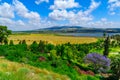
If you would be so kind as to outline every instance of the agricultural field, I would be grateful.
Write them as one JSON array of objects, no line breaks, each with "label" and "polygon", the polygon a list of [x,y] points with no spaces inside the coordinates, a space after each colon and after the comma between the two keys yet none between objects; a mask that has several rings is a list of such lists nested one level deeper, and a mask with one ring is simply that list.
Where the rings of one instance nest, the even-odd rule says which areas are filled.
[{"label": "agricultural field", "polygon": [[58,44],[62,44],[70,42],[72,44],[87,43],[96,42],[97,40],[97,38],[91,37],[80,37],[66,36],[60,36],[52,34],[27,34],[23,35],[17,34],[19,35],[10,35],[8,39],[11,40],[13,40],[15,44],[19,43],[19,41],[24,40],[26,40],[27,44],[30,44],[34,41],[39,42],[40,40],[45,41],[49,42],[47,43],[56,44],[54,45]]}]

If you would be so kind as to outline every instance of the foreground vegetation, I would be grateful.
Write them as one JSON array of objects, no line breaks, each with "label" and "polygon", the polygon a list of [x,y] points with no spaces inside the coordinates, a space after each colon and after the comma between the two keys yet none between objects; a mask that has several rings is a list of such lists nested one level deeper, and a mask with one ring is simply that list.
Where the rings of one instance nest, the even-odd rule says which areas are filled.
[{"label": "foreground vegetation", "polygon": [[[110,74],[113,74],[110,69],[110,73],[109,70],[104,70],[107,72],[100,72],[103,75],[99,74],[99,68],[100,69],[102,67],[95,68],[94,66],[86,64],[84,61],[85,56],[89,53],[93,52],[94,51],[98,53],[96,54],[101,54],[102,56],[102,53],[101,53],[104,49],[103,44],[103,40],[99,40],[98,42],[86,44],[72,44],[68,43],[59,45],[54,45],[49,43],[43,42],[45,41],[40,41],[39,44],[35,41],[30,45],[27,45],[25,40],[21,41],[20,40],[19,44],[14,44],[13,40],[12,42],[11,40],[10,43],[5,45],[1,45],[0,48],[0,56],[4,56],[6,59],[17,62],[27,64],[44,69],[44,68],[50,71],[53,71],[62,75],[66,75],[70,77],[73,80],[82,80],[87,79],[85,80],[90,80],[91,77],[91,80],[102,80],[106,78],[109,78]],[[111,60],[112,59],[114,59],[117,57],[112,56]],[[109,47],[112,49],[116,47]],[[114,46],[118,47],[120,46],[116,45]],[[67,80],[65,79],[64,79],[62,80]],[[108,67],[109,68],[110,64]],[[103,76],[106,75],[108,76]],[[115,69],[114,67],[113,69]],[[119,62],[119,59],[118,60]]]},{"label": "foreground vegetation", "polygon": [[9,61],[5,59],[3,58],[5,57],[1,57],[0,60],[0,80],[70,80],[70,78],[69,78],[65,75],[61,75],[48,71],[45,69],[36,68],[29,65],[27,65],[23,63],[22,64],[14,62]]},{"label": "foreground vegetation", "polygon": [[[10,43],[7,42],[9,41],[4,41],[7,39],[6,38],[1,41],[0,50],[0,56],[4,56],[6,60],[7,59],[14,62],[19,62],[14,64],[22,63],[21,64],[21,65],[28,64],[32,66],[40,68],[42,70],[46,69],[50,72],[47,73],[50,73],[49,78],[46,79],[49,80],[54,80],[54,77],[57,75],[50,76],[52,75],[51,72],[55,72],[60,74],[58,75],[65,75],[69,76],[65,78],[59,77],[63,80],[69,79],[70,78],[72,80],[119,80],[120,78],[120,63],[119,65],[120,60],[120,56],[119,52],[120,46],[120,36],[116,35],[111,37],[107,36],[106,38],[106,36],[96,41],[98,42],[86,43],[80,44],[76,43],[72,44],[69,42],[62,44],[57,44],[55,45],[48,42],[47,41],[46,43],[47,37],[45,41],[40,40],[38,43],[36,40],[31,43],[33,44],[27,44],[28,40],[17,40],[20,42],[16,43],[15,44],[15,40],[10,40]],[[21,76],[21,68],[19,71],[19,67],[15,66],[17,67],[13,66],[16,68],[12,68],[13,72],[13,76],[18,76],[20,73]],[[25,70],[25,74],[23,77],[27,80],[26,77],[27,73],[28,75],[29,69],[22,69],[23,73],[23,75]],[[2,78],[6,77],[6,73],[1,67],[1,76],[3,76]],[[36,70],[30,68],[30,72],[32,70],[36,75]],[[117,52],[117,54],[109,54],[112,52]],[[7,65],[2,63],[2,66],[6,66]],[[48,76],[46,74],[42,76]],[[0,35],[0,38],[4,38],[5,37],[1,37]],[[8,69],[8,71],[12,71],[9,69]],[[38,73],[37,75],[39,75],[39,70]],[[4,36],[5,34],[1,35]],[[55,39],[55,35],[54,38],[52,37],[54,39]],[[11,66],[9,66],[10,69]],[[8,67],[7,68],[4,69],[6,70]],[[16,69],[15,71],[13,70]],[[18,80],[20,79],[19,77]]]}]

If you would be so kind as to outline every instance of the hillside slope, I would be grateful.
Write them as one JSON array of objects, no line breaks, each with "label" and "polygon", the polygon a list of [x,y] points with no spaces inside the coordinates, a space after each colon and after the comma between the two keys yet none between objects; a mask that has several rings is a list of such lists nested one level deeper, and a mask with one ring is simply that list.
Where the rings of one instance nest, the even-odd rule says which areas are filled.
[{"label": "hillside slope", "polygon": [[59,74],[48,71],[45,69],[41,69],[30,66],[25,64],[21,64],[16,62],[12,62],[7,60],[3,58],[0,58],[0,80],[71,80],[65,75],[59,75]]}]

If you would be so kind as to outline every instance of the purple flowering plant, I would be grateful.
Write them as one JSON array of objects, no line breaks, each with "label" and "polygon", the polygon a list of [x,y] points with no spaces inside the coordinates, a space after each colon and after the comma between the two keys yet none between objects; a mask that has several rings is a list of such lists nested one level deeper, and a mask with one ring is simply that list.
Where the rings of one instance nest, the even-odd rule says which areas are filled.
[{"label": "purple flowering plant", "polygon": [[90,53],[89,55],[88,53],[84,59],[85,63],[90,64],[88,65],[92,65],[92,67],[93,67],[95,71],[100,72],[105,72],[109,69],[110,65],[110,59],[105,56],[101,55],[97,53]]}]

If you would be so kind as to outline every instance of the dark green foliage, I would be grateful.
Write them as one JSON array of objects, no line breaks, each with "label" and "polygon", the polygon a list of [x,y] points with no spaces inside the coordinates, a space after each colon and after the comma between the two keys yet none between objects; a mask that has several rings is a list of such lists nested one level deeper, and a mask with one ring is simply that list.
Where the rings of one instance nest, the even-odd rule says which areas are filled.
[{"label": "dark green foliage", "polygon": [[8,34],[9,36],[11,33],[11,31],[7,29],[7,26],[1,26],[0,24],[0,44],[2,44],[2,43],[7,41]]},{"label": "dark green foliage", "polygon": [[50,51],[54,49],[55,46],[51,44],[46,44],[45,47],[45,53],[50,53]]},{"label": "dark green foliage", "polygon": [[36,53],[38,50],[38,45],[36,41],[34,41],[30,46],[30,50],[34,53]]},{"label": "dark green foliage", "polygon": [[111,70],[112,70],[114,74],[113,73],[114,78],[118,78],[116,79],[119,80],[120,78],[120,54],[116,55],[115,55],[111,57],[111,62],[112,60],[111,66]]},{"label": "dark green foliage", "polygon": [[26,40],[23,40],[21,43],[21,44],[26,51],[27,49],[27,47]]},{"label": "dark green foliage", "polygon": [[41,41],[41,39],[38,45],[38,51],[44,53],[45,49],[45,41]]},{"label": "dark green foliage", "polygon": [[7,46],[6,45],[2,45],[1,47],[0,45],[0,56],[5,56],[5,54],[7,50]]},{"label": "dark green foliage", "polygon": [[4,42],[5,45],[8,45],[8,39],[5,39]]},{"label": "dark green foliage", "polygon": [[109,52],[110,40],[109,36],[105,39],[104,44],[104,49],[103,54],[104,56],[108,56],[109,54]]}]

